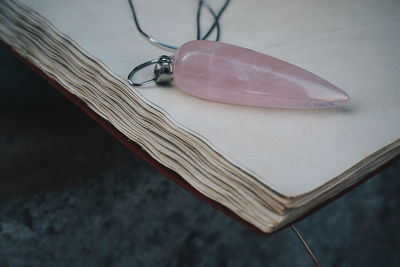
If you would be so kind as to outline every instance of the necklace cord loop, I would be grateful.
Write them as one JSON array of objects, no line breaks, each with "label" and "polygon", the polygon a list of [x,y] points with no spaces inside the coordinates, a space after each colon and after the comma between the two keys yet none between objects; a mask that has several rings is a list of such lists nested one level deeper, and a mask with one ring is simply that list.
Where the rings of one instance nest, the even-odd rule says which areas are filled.
[{"label": "necklace cord loop", "polygon": [[[134,86],[143,86],[148,84],[154,82],[160,85],[165,85],[169,84],[172,80],[172,71],[173,73],[172,64],[172,56],[161,55],[158,59],[154,59],[146,62],[134,68],[129,74],[127,79],[130,84]],[[154,78],[147,80],[143,82],[135,82],[134,77],[136,73],[140,70],[154,64],[155,64],[154,71]]]},{"label": "necklace cord loop", "polygon": [[156,80],[156,77],[153,78],[145,81],[143,82],[136,82],[134,81],[134,77],[135,73],[142,69],[151,65],[156,64],[158,63],[158,59],[155,59],[151,60],[139,65],[132,70],[129,74],[127,79],[130,84],[134,86],[143,86],[152,82]]}]

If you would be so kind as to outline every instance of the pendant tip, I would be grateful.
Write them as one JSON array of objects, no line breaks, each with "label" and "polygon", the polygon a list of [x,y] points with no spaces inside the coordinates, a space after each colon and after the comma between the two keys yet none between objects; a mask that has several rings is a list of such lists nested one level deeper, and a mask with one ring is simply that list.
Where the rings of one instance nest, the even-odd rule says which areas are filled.
[{"label": "pendant tip", "polygon": [[350,101],[350,97],[349,96],[345,91],[341,90],[339,92],[338,90],[336,97],[331,101],[334,107],[335,106],[341,106],[345,105]]},{"label": "pendant tip", "polygon": [[335,86],[329,86],[331,87],[326,87],[326,90],[321,90],[323,97],[321,97],[320,101],[316,101],[314,104],[318,107],[325,108],[336,107],[340,107],[345,105],[349,103],[350,98],[348,94],[344,91]]}]

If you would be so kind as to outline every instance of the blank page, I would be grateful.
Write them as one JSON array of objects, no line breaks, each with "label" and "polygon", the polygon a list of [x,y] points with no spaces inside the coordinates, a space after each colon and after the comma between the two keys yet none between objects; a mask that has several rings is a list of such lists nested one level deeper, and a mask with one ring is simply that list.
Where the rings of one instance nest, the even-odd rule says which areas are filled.
[{"label": "blank page", "polygon": [[[252,49],[287,61],[317,74],[350,94],[350,102],[345,108],[318,110],[293,110],[244,107],[210,102],[185,94],[177,88],[151,87],[132,89],[164,112],[172,121],[191,134],[201,137],[215,150],[280,194],[291,197],[309,192],[328,182],[378,150],[398,140],[400,135],[400,13],[400,1],[384,0],[307,0],[303,1],[256,0],[252,1],[233,1],[222,17],[222,41]],[[20,0],[26,5],[34,9],[50,21],[59,31],[68,36],[92,57],[101,61],[116,75],[125,80],[132,68],[144,62],[172,52],[163,51],[140,37],[134,25],[127,1],[85,0],[58,1],[52,0]],[[195,38],[195,2],[183,0],[157,1],[134,0],[142,28],[152,35],[166,42],[179,45]],[[211,3],[217,7],[221,1]]]}]

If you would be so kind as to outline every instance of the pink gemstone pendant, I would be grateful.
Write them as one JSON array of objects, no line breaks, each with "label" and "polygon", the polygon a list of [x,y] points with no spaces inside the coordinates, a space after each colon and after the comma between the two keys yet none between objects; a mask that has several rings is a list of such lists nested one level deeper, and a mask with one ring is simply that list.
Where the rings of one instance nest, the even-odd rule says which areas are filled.
[{"label": "pink gemstone pendant", "polygon": [[[349,96],[343,91],[332,84],[312,73],[294,65],[270,56],[248,49],[225,43],[203,40],[189,41],[180,47],[170,63],[160,62],[162,57],[158,60],[155,70],[155,82],[164,82],[168,80],[163,74],[171,74],[171,69],[166,66],[172,66],[172,76],[177,87],[190,94],[207,100],[224,103],[260,107],[286,108],[303,109],[337,107],[349,101]],[[133,83],[131,79],[135,71],[134,69],[127,79],[134,85],[142,85]]]}]

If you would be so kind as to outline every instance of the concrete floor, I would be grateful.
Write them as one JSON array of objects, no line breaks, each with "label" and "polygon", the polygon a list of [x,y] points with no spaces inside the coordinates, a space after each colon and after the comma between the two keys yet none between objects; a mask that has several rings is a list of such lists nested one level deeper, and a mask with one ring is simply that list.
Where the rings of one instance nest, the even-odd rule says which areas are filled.
[{"label": "concrete floor", "polygon": [[[172,183],[120,144],[88,117],[44,81],[39,78],[5,51],[0,49],[1,68],[0,117],[0,266],[162,266],[312,266],[306,252],[290,230],[285,230],[269,237],[261,237],[226,216]],[[324,266],[400,266],[400,164],[396,163],[374,178],[297,225]]]}]

